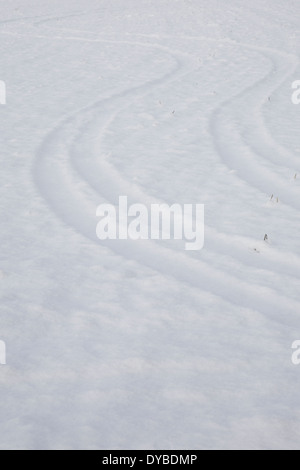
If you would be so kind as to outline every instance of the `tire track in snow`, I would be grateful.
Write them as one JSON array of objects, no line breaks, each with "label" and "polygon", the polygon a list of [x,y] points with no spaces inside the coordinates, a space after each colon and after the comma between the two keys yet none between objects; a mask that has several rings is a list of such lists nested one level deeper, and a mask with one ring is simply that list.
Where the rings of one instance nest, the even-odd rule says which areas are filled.
[{"label": "tire track in snow", "polygon": [[[237,119],[239,123],[244,122],[248,135],[250,131],[251,143],[257,152],[268,156],[268,159],[280,165],[285,171],[289,171],[289,176],[295,174],[294,170],[282,166],[282,161],[294,168],[300,167],[297,157],[277,143],[269,133],[264,121],[260,110],[263,105],[267,103],[267,96],[273,93],[283,84],[285,79],[292,75],[299,65],[299,61],[297,56],[280,52],[272,48],[254,46],[244,43],[239,43],[230,39],[221,40],[202,36],[180,36],[180,40],[189,41],[199,40],[203,41],[228,43],[237,48],[244,48],[258,52],[268,59],[272,67],[267,75],[257,82],[217,106],[212,116],[212,122],[224,105],[230,105],[235,98],[243,98],[245,94],[252,99],[253,90],[259,98],[258,103],[251,106],[251,100],[245,100],[248,105],[248,113],[245,113],[245,104],[234,108],[240,113]],[[271,272],[279,272],[298,280],[300,269],[300,257],[292,253],[286,252],[282,253],[270,246],[255,240],[240,236],[229,236],[225,233],[217,231],[211,227],[205,226],[212,250],[220,254],[229,253],[231,257],[239,260],[242,264],[264,269]],[[139,33],[131,35],[155,40],[159,38],[173,39],[168,35],[143,34]],[[258,247],[263,251],[258,266],[255,257],[246,255],[246,251],[253,250]],[[279,58],[287,59],[292,68],[288,71]],[[278,192],[278,186],[274,185],[270,195]],[[282,75],[274,76],[275,72],[282,69]],[[291,189],[294,193],[298,192],[296,187]],[[271,170],[276,171],[276,167],[272,166]],[[279,185],[283,185],[282,176]],[[288,180],[284,183],[288,186]],[[252,116],[251,120],[246,117]],[[229,166],[230,170],[234,169]]]},{"label": "tire track in snow", "polygon": [[[137,185],[124,179],[120,173],[109,161],[109,156],[101,154],[101,144],[106,131],[113,122],[116,116],[131,105],[127,104],[122,108],[119,101],[114,102],[107,102],[102,108],[102,112],[110,117],[94,118],[89,124],[85,124],[78,130],[77,135],[69,150],[73,168],[77,170],[80,176],[84,178],[90,187],[100,194],[105,196],[105,200],[117,205],[119,194],[127,194],[130,204],[140,201],[149,206],[153,203],[166,203],[166,201],[158,200],[148,195]],[[281,274],[285,274],[292,281],[297,279],[300,271],[300,263],[294,255],[286,253],[282,255],[264,242],[259,242],[239,236],[231,236],[221,233],[206,225],[206,237],[209,242],[209,251],[222,255],[226,254],[244,266],[251,266],[256,269],[265,269],[267,278],[268,272],[274,272],[279,269]],[[257,264],[257,256],[253,256],[254,245],[260,249],[262,255]]]},{"label": "tire track in snow", "polygon": [[69,14],[67,15],[59,16],[47,15],[43,15],[25,16],[16,18],[12,18],[5,20],[1,20],[0,23],[0,27],[3,25],[16,23],[33,20],[39,20],[35,22],[33,22],[31,26],[38,26],[41,24],[48,22],[54,21],[80,16],[84,13],[79,11],[76,13]]},{"label": "tire track in snow", "polygon": [[[62,123],[48,136],[39,149],[34,170],[34,177],[38,188],[55,213],[66,223],[88,238],[99,244],[95,234],[96,223],[95,209],[99,203],[99,194],[103,194],[103,200],[110,201],[121,193],[120,189],[123,185],[122,177],[105,161],[102,173],[97,173],[96,187],[94,189],[81,178],[90,181],[89,156],[83,164],[83,155],[91,153],[90,144],[99,132],[99,128],[107,126],[113,117],[116,104],[128,106],[127,100],[136,99],[148,93],[160,84],[166,84],[191,72],[185,70],[176,57],[177,65],[173,70],[161,78],[110,97],[82,110]],[[297,324],[295,313],[299,307],[299,303],[291,300],[286,308],[286,299],[271,289],[256,285],[251,285],[225,273],[220,272],[201,260],[192,259],[184,254],[176,252],[153,242],[107,241],[101,245],[128,259],[132,259],[161,273],[165,276],[174,278],[179,282],[187,283],[201,290],[205,290],[221,297],[231,303],[246,308],[250,307],[269,316],[283,324],[285,319],[282,312],[287,311]],[[125,182],[129,190],[128,194],[134,194],[131,183]],[[167,50],[163,46],[148,44],[146,46]],[[86,142],[81,138],[84,127],[86,131]],[[108,122],[106,113],[110,114]],[[91,130],[90,123],[94,123]]]},{"label": "tire track in snow", "polygon": [[[268,74],[257,82],[233,96],[223,101],[214,111],[211,120],[211,131],[215,141],[218,152],[229,169],[238,171],[240,178],[252,186],[264,193],[274,194],[274,187],[280,189],[289,196],[280,200],[298,211],[300,204],[300,191],[288,185],[288,179],[283,179],[282,172],[288,173],[291,179],[299,168],[299,158],[291,152],[279,144],[270,133],[263,119],[261,108],[268,102],[268,98],[283,85],[286,80],[291,77],[291,84],[299,65],[299,58],[293,54],[288,54],[269,47],[262,47],[238,42],[229,38],[219,39],[210,38],[203,36],[180,36],[179,38],[186,41],[203,41],[220,42],[231,45],[237,48],[242,48],[254,51],[261,54],[270,62],[271,68]],[[246,155],[248,155],[247,165],[243,165],[241,157],[242,152],[237,154],[237,147],[243,147]],[[249,165],[252,169],[251,175],[247,175],[245,169]],[[253,161],[258,154],[266,161]],[[137,34],[144,37],[156,38],[156,35]],[[229,148],[228,143],[233,140],[234,135],[236,140]],[[258,100],[253,105],[253,92]],[[241,127],[241,131],[237,131],[236,122]],[[170,35],[162,36],[170,39]],[[257,185],[256,178],[260,181]]]},{"label": "tire track in snow", "polygon": [[[286,150],[277,146],[268,132],[262,117],[261,108],[269,96],[283,84],[296,70],[298,66],[298,58],[292,55],[287,57],[275,50],[267,48],[260,48],[253,46],[240,45],[260,52],[271,62],[270,73],[254,85],[226,100],[214,111],[211,121],[211,132],[214,138],[215,146],[223,161],[229,169],[236,171],[238,177],[265,194],[278,194],[283,203],[298,211],[300,210],[300,190],[292,184],[291,178],[297,170],[298,163],[296,157]],[[288,72],[281,61],[283,57],[287,60]],[[294,166],[288,170],[287,163]],[[290,178],[282,176],[289,173]],[[282,71],[277,78],[277,71]]]},{"label": "tire track in snow", "polygon": [[[146,194],[139,188],[131,182],[125,181],[117,170],[110,165],[107,158],[103,154],[100,159],[95,155],[90,157],[88,166],[82,161],[82,154],[91,155],[91,141],[97,140],[98,144],[94,145],[96,152],[101,148],[102,132],[99,136],[99,128],[107,129],[117,115],[130,106],[130,103],[122,107],[120,102],[112,103],[107,103],[106,113],[111,116],[102,128],[102,122],[96,119],[88,125],[83,127],[78,134],[79,137],[73,147],[75,156],[73,160],[78,171],[95,190],[99,191],[105,187],[105,194],[109,196],[109,201],[118,204],[117,195],[122,194],[132,195],[132,204],[138,200],[146,201],[150,204],[154,202],[159,203],[166,201],[155,201]],[[244,265],[273,272],[280,270],[280,272],[292,278],[298,279],[300,268],[300,259],[289,253],[281,254],[271,247],[254,240],[239,236],[232,237],[224,233],[220,233],[210,227],[206,226],[206,230],[210,244],[210,250],[222,254],[225,252]],[[249,256],[249,250],[254,250],[254,246],[259,247],[263,253],[258,264],[252,252]],[[109,184],[107,184],[109,174],[111,175]],[[101,180],[101,175],[105,175]],[[118,109],[117,113],[114,109]]]}]

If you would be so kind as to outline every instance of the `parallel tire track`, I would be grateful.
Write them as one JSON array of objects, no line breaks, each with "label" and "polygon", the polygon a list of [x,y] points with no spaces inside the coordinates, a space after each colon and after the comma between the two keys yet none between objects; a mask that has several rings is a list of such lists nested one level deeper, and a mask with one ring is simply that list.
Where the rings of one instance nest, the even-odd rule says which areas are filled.
[{"label": "parallel tire track", "polygon": [[[34,170],[34,177],[37,187],[52,209],[63,221],[91,240],[98,242],[95,235],[95,207],[102,201],[116,202],[116,197],[125,191],[132,199],[140,192],[139,188],[132,187],[131,183],[124,181],[106,160],[98,161],[95,169],[95,156],[90,146],[97,141],[100,129],[106,128],[114,117],[117,109],[126,108],[131,101],[140,98],[159,85],[165,85],[191,72],[189,64],[186,60],[187,54],[182,54],[179,58],[172,53],[176,66],[164,77],[116,94],[105,100],[101,100],[82,110],[59,125],[42,144],[39,149]],[[244,282],[231,275],[220,272],[201,260],[196,260],[152,242],[145,243],[113,241],[107,241],[103,245],[123,257],[135,260],[141,264],[152,268],[166,276],[171,276],[180,282],[186,283],[199,289],[209,291],[233,304],[246,308],[252,308],[268,316],[271,310],[273,320],[284,323],[285,319],[281,312],[290,313],[290,318],[297,325],[297,318],[295,314],[300,306],[298,302],[290,300],[286,308],[286,299],[270,288]],[[168,52],[165,47],[153,44],[147,46]],[[216,116],[223,113],[217,111]]]}]

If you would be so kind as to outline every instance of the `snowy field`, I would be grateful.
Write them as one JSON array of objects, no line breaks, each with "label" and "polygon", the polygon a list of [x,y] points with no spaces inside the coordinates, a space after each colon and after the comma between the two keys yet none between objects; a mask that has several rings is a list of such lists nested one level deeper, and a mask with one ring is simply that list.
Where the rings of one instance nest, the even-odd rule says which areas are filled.
[{"label": "snowy field", "polygon": [[[0,211],[0,340],[6,342],[6,365],[0,365],[1,421],[0,449],[300,449],[300,366],[292,365],[292,342],[300,338],[300,107],[292,103],[292,82],[299,80],[300,4],[298,0],[209,0],[0,0],[0,78],[6,85],[6,105],[0,105],[1,158]],[[117,204],[119,196],[127,196],[131,203],[205,204],[205,245],[202,251],[185,251],[180,244],[170,241],[100,241],[96,236],[96,208],[103,203]]]}]

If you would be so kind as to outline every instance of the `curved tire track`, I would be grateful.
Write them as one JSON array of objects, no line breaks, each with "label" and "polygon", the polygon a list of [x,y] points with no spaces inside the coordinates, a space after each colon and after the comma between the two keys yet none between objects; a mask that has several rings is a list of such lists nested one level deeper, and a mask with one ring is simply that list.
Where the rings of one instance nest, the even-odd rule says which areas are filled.
[{"label": "curved tire track", "polygon": [[[286,61],[286,56],[272,49],[248,46],[262,53],[269,59],[271,66],[270,71],[264,78],[254,85],[239,93],[234,97],[223,102],[214,112],[211,121],[211,132],[214,138],[216,148],[223,161],[229,169],[235,170],[240,178],[263,193],[278,194],[282,202],[298,211],[300,210],[300,190],[292,185],[287,175],[290,170],[290,176],[295,174],[297,159],[284,149],[278,149],[270,136],[262,119],[261,108],[265,102],[267,96],[271,94],[282,85],[285,81],[296,69],[299,61],[293,56],[288,56],[288,72],[285,64],[283,67],[280,59],[284,56]],[[287,160],[294,167],[289,169],[281,163]],[[277,78],[277,70],[281,72]],[[239,122],[240,132],[237,126]],[[285,172],[286,177],[282,176]]]},{"label": "curved tire track", "polygon": [[[95,172],[90,160],[94,158],[90,145],[97,140],[100,128],[105,129],[114,117],[116,108],[128,107],[128,100],[140,98],[158,86],[176,80],[190,72],[188,64],[181,63],[177,55],[175,68],[163,77],[146,84],[116,94],[107,99],[98,102],[82,110],[62,123],[48,136],[39,149],[34,170],[34,177],[37,187],[52,209],[66,224],[71,226],[84,236],[99,244],[95,234],[96,221],[95,209],[100,202],[108,201],[113,202],[120,193],[120,188],[128,188],[128,195],[135,197],[139,189],[126,182],[105,160],[100,164],[99,171]],[[296,325],[297,321],[295,313],[299,307],[299,303],[291,300],[287,308],[285,298],[269,288],[244,282],[226,273],[226,283],[223,273],[205,263],[164,247],[151,241],[147,242],[117,241],[107,241],[101,245],[128,259],[132,259],[161,273],[167,277],[172,276],[179,282],[186,283],[199,289],[208,291],[239,307],[252,308],[268,316],[271,310],[273,320],[284,324],[283,310],[290,314]],[[164,46],[146,44],[147,46],[166,50]],[[99,202],[99,194],[103,196]]]}]

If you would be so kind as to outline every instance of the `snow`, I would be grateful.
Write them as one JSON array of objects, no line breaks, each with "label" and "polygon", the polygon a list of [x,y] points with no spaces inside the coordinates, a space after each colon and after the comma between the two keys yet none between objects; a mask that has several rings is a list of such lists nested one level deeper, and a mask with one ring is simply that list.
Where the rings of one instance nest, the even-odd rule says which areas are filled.
[{"label": "snow", "polygon": [[[295,0],[231,0],[225,3],[218,0],[51,0],[1,0],[0,81],[6,85],[6,105],[0,105],[1,140],[0,229],[0,342],[6,345],[6,365],[0,365],[1,409],[0,449],[298,449],[300,440],[299,368],[292,363],[292,344],[300,337],[300,241],[299,234],[300,184],[299,141],[300,107],[292,103],[292,84],[299,79],[300,4]],[[96,208],[102,203],[117,204],[120,196],[128,196],[129,203],[206,204],[205,245],[203,250],[187,252],[173,241],[99,241],[96,236]]]}]

